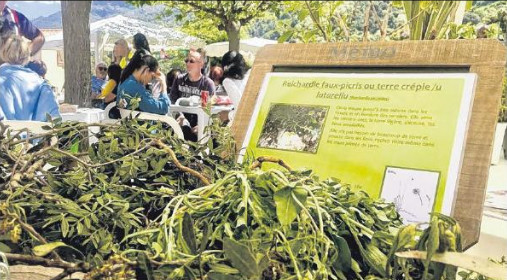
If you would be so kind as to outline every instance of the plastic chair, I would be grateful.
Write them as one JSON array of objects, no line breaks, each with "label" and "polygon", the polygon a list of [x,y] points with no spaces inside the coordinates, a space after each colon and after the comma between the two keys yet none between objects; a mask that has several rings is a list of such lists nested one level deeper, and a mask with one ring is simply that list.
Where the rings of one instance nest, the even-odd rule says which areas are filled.
[{"label": "plastic chair", "polygon": [[122,119],[127,117],[132,114],[133,117],[138,117],[139,119],[148,120],[154,120],[163,122],[169,125],[172,129],[177,137],[184,140],[184,136],[182,131],[177,121],[173,118],[169,116],[143,112],[139,111],[132,110],[119,108],[120,113]]},{"label": "plastic chair", "polygon": [[104,110],[104,120],[101,121],[101,123],[115,123],[119,121],[119,119],[112,119],[109,117],[109,113],[112,108],[116,106],[116,102],[114,101],[107,105],[105,109]]},{"label": "plastic chair", "polygon": [[232,124],[234,118],[235,112],[235,111],[239,106],[239,104],[241,100],[242,95],[242,91],[238,87],[231,79],[227,78],[223,80],[223,85],[227,93],[227,94],[231,100],[235,109],[229,112],[229,121],[230,119],[229,125]]},{"label": "plastic chair", "polygon": [[[48,122],[35,121],[19,120],[1,120],[0,124],[8,126],[4,133],[10,130],[12,132],[22,131],[26,131],[26,134],[20,135],[23,137],[29,137],[35,135],[46,133],[48,130],[41,128],[44,126],[49,126],[52,124]],[[52,136],[50,140],[50,145],[54,145],[58,140],[57,136]],[[36,139],[27,144],[31,145],[39,141]]]},{"label": "plastic chair", "polygon": [[2,120],[1,123],[10,127],[7,129],[10,129],[14,131],[20,131],[25,129],[34,134],[38,134],[46,132],[42,127],[48,125],[49,127],[50,123],[48,122],[35,121],[17,120]]}]

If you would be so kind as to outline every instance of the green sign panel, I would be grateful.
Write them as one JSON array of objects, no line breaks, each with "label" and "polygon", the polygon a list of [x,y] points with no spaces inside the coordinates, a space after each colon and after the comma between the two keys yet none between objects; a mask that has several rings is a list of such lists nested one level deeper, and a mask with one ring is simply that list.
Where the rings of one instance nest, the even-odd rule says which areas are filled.
[{"label": "green sign panel", "polygon": [[445,74],[345,74],[315,73],[269,73],[265,77],[245,139],[244,147],[256,156],[267,155],[283,158],[291,167],[309,168],[323,178],[336,177],[345,183],[360,187],[374,197],[382,197],[395,203],[406,222],[417,222],[428,221],[430,211],[439,211],[446,214],[451,212],[460,168],[473,96],[476,74],[465,73]]}]

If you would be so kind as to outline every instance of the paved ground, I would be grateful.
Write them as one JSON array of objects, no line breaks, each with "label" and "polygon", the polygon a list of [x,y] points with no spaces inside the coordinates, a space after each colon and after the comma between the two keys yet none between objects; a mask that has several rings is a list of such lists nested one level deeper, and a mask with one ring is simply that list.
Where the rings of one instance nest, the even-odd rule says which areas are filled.
[{"label": "paved ground", "polygon": [[[63,269],[53,268],[49,268],[41,266],[32,266],[16,265],[10,267],[11,275],[10,280],[48,280],[64,271]],[[72,278],[70,277],[63,278],[66,280],[83,279],[84,274],[80,273],[76,273],[72,275]]]},{"label": "paved ground", "polygon": [[[483,214],[481,228],[481,235],[478,243],[465,252],[468,254],[498,259],[502,256],[507,256],[507,217],[503,217],[503,219],[494,218]],[[507,160],[502,158],[498,164],[490,166],[487,191],[502,190],[507,190]]]}]

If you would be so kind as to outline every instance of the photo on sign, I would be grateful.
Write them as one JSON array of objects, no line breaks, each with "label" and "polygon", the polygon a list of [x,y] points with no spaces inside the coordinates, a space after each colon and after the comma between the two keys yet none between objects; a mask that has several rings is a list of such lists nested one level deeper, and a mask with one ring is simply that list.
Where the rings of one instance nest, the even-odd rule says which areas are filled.
[{"label": "photo on sign", "polygon": [[397,210],[402,217],[405,224],[412,223],[428,222],[430,218],[429,212],[432,212],[436,194],[440,173],[435,171],[413,169],[387,166],[385,171],[382,189],[381,197],[390,202],[394,203]]},{"label": "photo on sign", "polygon": [[271,104],[268,114],[261,131],[257,147],[284,150],[296,151],[312,153],[316,153],[318,148],[323,127],[329,108],[328,106],[314,106],[295,104]]}]

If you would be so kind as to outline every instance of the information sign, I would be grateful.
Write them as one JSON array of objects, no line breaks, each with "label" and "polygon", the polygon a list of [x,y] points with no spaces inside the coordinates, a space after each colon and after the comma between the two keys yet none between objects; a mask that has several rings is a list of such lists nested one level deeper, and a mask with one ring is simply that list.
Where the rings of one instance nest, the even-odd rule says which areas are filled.
[{"label": "information sign", "polygon": [[476,75],[472,73],[436,74],[393,73],[384,74],[278,73],[268,73],[263,82],[244,141],[245,152],[257,155],[270,155],[284,159],[291,167],[311,169],[322,178],[335,177],[346,183],[362,188],[374,197],[382,197],[395,203],[406,222],[419,222],[428,221],[430,211],[437,211],[447,214],[451,213],[460,170],[473,97]]}]

